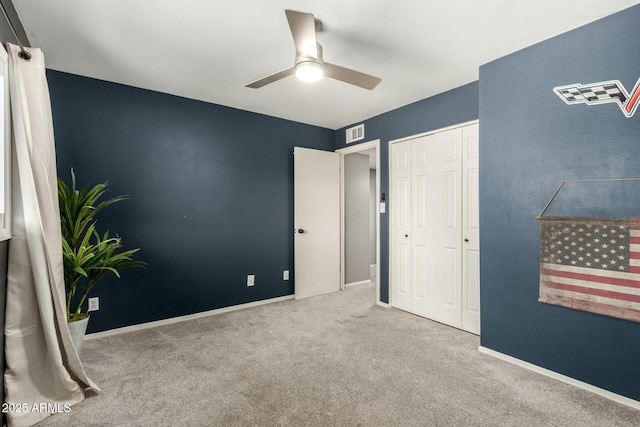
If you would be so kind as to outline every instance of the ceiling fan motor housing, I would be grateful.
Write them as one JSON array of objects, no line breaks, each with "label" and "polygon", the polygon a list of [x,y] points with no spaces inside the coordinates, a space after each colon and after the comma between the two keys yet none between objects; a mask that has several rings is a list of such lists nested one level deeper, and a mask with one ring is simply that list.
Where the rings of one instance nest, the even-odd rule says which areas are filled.
[{"label": "ceiling fan motor housing", "polygon": [[295,63],[296,66],[301,63],[306,62],[312,62],[320,64],[321,66],[324,64],[323,57],[323,51],[322,46],[318,43],[316,43],[316,52],[317,52],[315,56],[309,54],[301,53],[296,54]]},{"label": "ceiling fan motor housing", "polygon": [[325,63],[323,59],[323,49],[316,39],[316,33],[322,29],[322,22],[312,14],[289,10],[285,10],[286,15],[291,31],[296,50],[294,66],[266,76],[245,86],[256,89],[294,74],[301,80],[308,82],[315,82],[326,76],[339,81],[366,89],[372,90],[382,79],[364,73],[330,63]]}]

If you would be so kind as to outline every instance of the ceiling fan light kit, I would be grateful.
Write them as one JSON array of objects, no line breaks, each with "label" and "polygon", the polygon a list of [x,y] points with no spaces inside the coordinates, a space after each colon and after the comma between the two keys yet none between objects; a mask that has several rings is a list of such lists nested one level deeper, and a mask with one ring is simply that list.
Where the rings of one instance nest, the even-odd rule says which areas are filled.
[{"label": "ceiling fan light kit", "polygon": [[305,82],[317,82],[324,76],[369,90],[373,89],[381,82],[380,78],[344,67],[324,62],[322,48],[317,42],[315,33],[322,28],[322,23],[311,14],[288,10],[284,10],[290,27],[296,50],[295,66],[267,76],[246,85],[246,87],[257,89],[296,73],[297,78]]},{"label": "ceiling fan light kit", "polygon": [[312,61],[304,61],[306,62],[301,62],[296,65],[296,75],[298,79],[304,82],[311,83],[319,81],[323,77],[324,73],[322,67],[318,62]]}]

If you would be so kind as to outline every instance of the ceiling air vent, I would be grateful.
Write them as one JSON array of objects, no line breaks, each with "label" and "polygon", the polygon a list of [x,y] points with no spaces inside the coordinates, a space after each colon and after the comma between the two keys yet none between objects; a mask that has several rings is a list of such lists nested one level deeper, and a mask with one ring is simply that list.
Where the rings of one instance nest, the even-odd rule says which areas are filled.
[{"label": "ceiling air vent", "polygon": [[347,144],[364,139],[364,124],[360,124],[360,125],[353,127],[350,128],[346,130],[346,142]]}]

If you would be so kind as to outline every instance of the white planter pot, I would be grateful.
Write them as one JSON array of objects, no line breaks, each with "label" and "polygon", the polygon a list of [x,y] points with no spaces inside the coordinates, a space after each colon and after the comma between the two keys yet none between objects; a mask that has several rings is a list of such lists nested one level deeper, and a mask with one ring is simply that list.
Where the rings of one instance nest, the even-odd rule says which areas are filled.
[{"label": "white planter pot", "polygon": [[68,322],[68,325],[74,347],[77,353],[80,354],[85,335],[89,320],[89,315],[86,318],[72,322]]}]

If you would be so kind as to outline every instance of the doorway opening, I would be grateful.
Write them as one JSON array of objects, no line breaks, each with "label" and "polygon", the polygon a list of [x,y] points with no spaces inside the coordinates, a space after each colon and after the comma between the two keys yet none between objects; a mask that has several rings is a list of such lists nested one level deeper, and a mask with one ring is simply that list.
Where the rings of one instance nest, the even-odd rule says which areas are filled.
[{"label": "doorway opening", "polygon": [[380,254],[380,161],[379,140],[372,141],[341,149],[336,151],[340,156],[341,184],[341,289],[353,286],[375,283],[376,293],[376,303],[380,303],[380,286],[379,282]]}]

